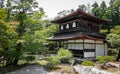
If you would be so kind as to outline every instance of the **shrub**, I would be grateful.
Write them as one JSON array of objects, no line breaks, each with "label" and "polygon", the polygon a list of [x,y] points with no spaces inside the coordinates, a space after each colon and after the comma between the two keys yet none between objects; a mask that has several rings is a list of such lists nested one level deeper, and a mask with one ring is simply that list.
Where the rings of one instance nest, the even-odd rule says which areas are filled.
[{"label": "shrub", "polygon": [[26,56],[25,55],[21,55],[19,58],[19,60],[26,60]]},{"label": "shrub", "polygon": [[87,60],[81,63],[81,64],[85,66],[94,66],[96,64],[92,61],[89,61]]},{"label": "shrub", "polygon": [[111,56],[97,56],[97,59],[99,63],[103,63],[110,62],[116,60]]},{"label": "shrub", "polygon": [[61,63],[60,62],[59,58],[58,58],[54,56],[50,56],[45,59],[48,61],[46,66],[47,66],[48,69],[54,68],[58,65],[57,64]]},{"label": "shrub", "polygon": [[71,60],[73,56],[71,52],[69,50],[61,48],[61,50],[60,48],[57,54],[57,58],[58,58],[62,61],[60,62],[66,63],[70,62],[68,61]]},{"label": "shrub", "polygon": [[35,61],[35,56],[27,56],[26,59],[27,63],[32,62],[34,59]]},{"label": "shrub", "polygon": [[118,50],[111,48],[109,48],[108,51],[108,55],[112,56],[116,56],[117,57]]},{"label": "shrub", "polygon": [[42,67],[43,66],[47,65],[48,62],[45,60],[41,60],[43,61],[39,61],[39,63]]}]

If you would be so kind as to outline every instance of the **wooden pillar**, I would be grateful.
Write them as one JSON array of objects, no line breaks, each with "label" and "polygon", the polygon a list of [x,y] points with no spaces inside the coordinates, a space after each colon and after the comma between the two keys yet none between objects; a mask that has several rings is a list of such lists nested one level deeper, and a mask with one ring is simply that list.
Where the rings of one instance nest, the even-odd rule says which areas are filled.
[{"label": "wooden pillar", "polygon": [[95,39],[94,43],[95,55],[95,59],[96,57],[96,41]]},{"label": "wooden pillar", "polygon": [[85,43],[83,38],[83,59],[84,57],[84,49],[85,47],[84,48],[85,44],[84,46]]},{"label": "wooden pillar", "polygon": [[104,57],[105,55],[105,43],[103,41],[104,45]]},{"label": "wooden pillar", "polygon": [[68,48],[68,40],[66,44],[67,46],[67,50]]}]

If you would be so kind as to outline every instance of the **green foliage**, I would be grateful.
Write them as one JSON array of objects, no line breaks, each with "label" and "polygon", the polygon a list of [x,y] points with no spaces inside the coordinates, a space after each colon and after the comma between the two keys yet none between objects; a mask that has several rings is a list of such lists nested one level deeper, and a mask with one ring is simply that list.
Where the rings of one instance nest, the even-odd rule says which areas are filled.
[{"label": "green foliage", "polygon": [[49,63],[45,60],[40,61],[38,63],[42,66],[48,65],[46,64]]},{"label": "green foliage", "polygon": [[57,56],[50,56],[45,59],[48,61],[46,67],[49,69],[55,68],[57,65],[58,64],[63,61],[61,61],[62,59],[65,63],[67,60],[67,63],[72,61],[72,53],[69,51],[62,48],[58,51]]},{"label": "green foliage", "polygon": [[55,68],[57,65],[58,64],[60,63],[60,59],[55,56],[50,56],[45,59],[48,61],[47,66],[48,69]]},{"label": "green foliage", "polygon": [[[56,30],[56,26],[53,24],[49,22],[51,21],[44,19],[44,20],[42,19],[46,17],[45,13],[41,7],[42,11],[37,10],[39,11],[31,12],[34,14],[32,14],[25,13],[33,9],[31,8],[38,8],[38,3],[34,0],[19,0],[21,1],[17,3],[19,4],[15,4],[11,5],[12,1],[13,0],[7,0],[7,6],[6,11],[4,9],[0,9],[0,27],[2,28],[0,33],[0,40],[3,40],[0,42],[5,44],[2,45],[2,47],[3,45],[6,51],[6,53],[5,54],[7,59],[6,62],[9,63],[9,62],[15,65],[16,65],[22,54],[20,53],[29,52],[37,52],[39,51],[44,52],[45,46],[44,48],[44,44],[46,41],[45,39],[53,34]],[[1,25],[1,20],[6,19],[6,16],[8,23],[7,21],[7,26],[3,25]],[[31,61],[31,59],[34,59],[30,57],[29,57],[24,60]],[[12,10],[21,10],[16,13],[13,13]],[[6,33],[6,31],[7,29],[7,36],[6,36],[1,33]],[[2,53],[1,49],[1,44],[0,45],[0,53]],[[7,16],[6,13],[8,14],[8,18]],[[2,29],[6,28],[3,31]],[[1,37],[5,37],[4,39]],[[12,13],[13,15],[9,14]],[[8,38],[8,43],[7,41]],[[15,3],[14,1],[13,3]],[[8,30],[7,28],[8,26]],[[2,54],[1,56],[3,56]],[[6,25],[6,22],[5,23]]]},{"label": "green foliage", "polygon": [[5,9],[1,8],[0,9],[0,19],[6,19],[7,17],[7,11]]},{"label": "green foliage", "polygon": [[71,52],[67,49],[60,48],[57,54],[57,59],[58,57],[61,61],[62,62],[68,63],[70,59],[72,59],[73,56]]},{"label": "green foliage", "polygon": [[97,59],[99,63],[103,63],[110,62],[115,60],[114,57],[110,56],[97,56]]},{"label": "green foliage", "polygon": [[34,59],[35,61],[35,56],[27,56],[26,59],[27,63],[32,62]]},{"label": "green foliage", "polygon": [[84,10],[82,11],[87,11],[87,7],[83,4],[81,5],[79,5],[79,9]]},{"label": "green foliage", "polygon": [[107,39],[109,43],[110,42],[111,43],[111,47],[116,49],[119,50],[119,51],[117,55],[117,59],[115,60],[119,60],[120,58],[120,26],[115,26],[114,28],[110,30],[111,32],[111,33],[107,35]]},{"label": "green foliage", "polygon": [[109,33],[108,32],[108,30],[107,29],[104,29],[100,30],[100,33],[105,34]]},{"label": "green foliage", "polygon": [[120,45],[120,35],[114,34],[110,34],[107,36],[108,42],[110,42],[112,47],[114,47],[118,48]]},{"label": "green foliage", "polygon": [[112,56],[117,57],[118,51],[116,48],[109,48],[108,51],[108,55]]},{"label": "green foliage", "polygon": [[120,0],[115,0],[114,4],[113,2],[114,7],[116,7],[120,6]]},{"label": "green foliage", "polygon": [[64,58],[72,58],[73,56],[71,52],[67,49],[60,48],[57,54],[57,57],[61,58],[59,59]]},{"label": "green foliage", "polygon": [[87,66],[94,66],[96,64],[92,61],[85,60],[85,61],[81,63],[82,65]]},{"label": "green foliage", "polygon": [[28,63],[30,63],[35,60],[35,56],[29,55],[21,55],[19,58],[19,60],[26,61]]},{"label": "green foliage", "polygon": [[99,6],[97,2],[96,2],[91,6],[93,7],[92,10],[92,14],[95,16],[99,17],[100,11],[99,10]]}]

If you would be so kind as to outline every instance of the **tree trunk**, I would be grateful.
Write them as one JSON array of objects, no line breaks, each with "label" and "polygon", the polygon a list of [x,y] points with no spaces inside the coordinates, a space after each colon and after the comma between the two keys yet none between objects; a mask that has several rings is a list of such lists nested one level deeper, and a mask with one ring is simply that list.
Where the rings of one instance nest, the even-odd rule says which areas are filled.
[{"label": "tree trunk", "polygon": [[116,60],[119,61],[120,57],[120,48],[118,54],[118,55]]},{"label": "tree trunk", "polygon": [[18,62],[19,58],[17,57],[16,56],[13,64],[14,65],[16,66]]},{"label": "tree trunk", "polygon": [[15,58],[13,64],[13,65],[17,65],[17,64],[19,60],[19,58],[21,54],[22,43],[18,43],[18,45],[16,47],[16,53]]}]

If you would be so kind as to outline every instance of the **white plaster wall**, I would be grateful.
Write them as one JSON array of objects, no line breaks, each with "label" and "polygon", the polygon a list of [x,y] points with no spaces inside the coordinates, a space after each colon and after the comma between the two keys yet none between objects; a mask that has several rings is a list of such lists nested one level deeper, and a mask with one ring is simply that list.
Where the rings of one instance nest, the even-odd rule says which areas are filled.
[{"label": "white plaster wall", "polygon": [[76,48],[75,46],[75,49],[83,49],[83,44],[75,44]]},{"label": "white plaster wall", "polygon": [[84,52],[84,58],[89,57],[95,57],[95,52]]},{"label": "white plaster wall", "polygon": [[102,45],[96,44],[96,56],[104,56],[104,52],[105,54],[104,49],[104,44]]},{"label": "white plaster wall", "polygon": [[68,40],[68,42],[76,42],[73,40]]},{"label": "white plaster wall", "polygon": [[83,42],[83,40],[81,39],[77,39],[79,40],[75,40],[75,42]]},{"label": "white plaster wall", "polygon": [[105,55],[107,55],[107,43],[105,43]]},{"label": "white plaster wall", "polygon": [[95,45],[93,44],[85,44],[84,47],[86,49],[95,49]]},{"label": "white plaster wall", "polygon": [[64,41],[64,43],[67,43],[69,41]]},{"label": "white plaster wall", "polygon": [[75,44],[71,44],[71,49],[74,49],[75,48]]},{"label": "white plaster wall", "polygon": [[68,44],[68,49],[78,49],[83,50],[83,44]]},{"label": "white plaster wall", "polygon": [[103,41],[96,41],[96,43],[103,43]]},{"label": "white plaster wall", "polygon": [[85,39],[84,42],[91,43],[95,43],[95,41],[93,40]]},{"label": "white plaster wall", "polygon": [[71,49],[71,44],[68,44],[68,49]]}]

